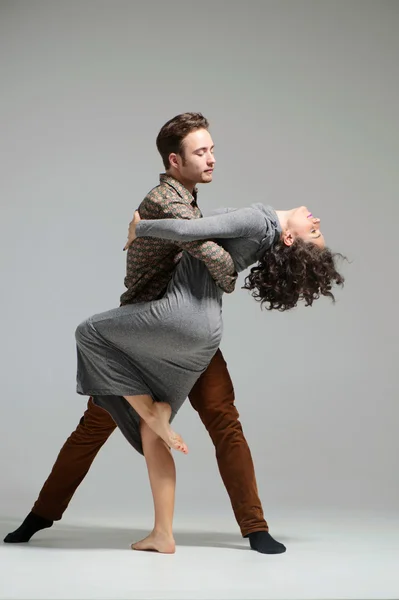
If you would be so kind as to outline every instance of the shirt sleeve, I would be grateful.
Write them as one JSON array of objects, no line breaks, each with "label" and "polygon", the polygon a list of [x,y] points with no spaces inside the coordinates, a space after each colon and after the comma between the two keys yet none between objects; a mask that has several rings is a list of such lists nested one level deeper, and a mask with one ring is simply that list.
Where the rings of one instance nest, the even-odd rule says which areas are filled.
[{"label": "shirt sleeve", "polygon": [[[175,240],[177,246],[194,257],[204,262],[217,285],[226,292],[230,293],[234,291],[237,278],[237,274],[233,260],[229,253],[222,247],[214,241],[197,238],[197,240]],[[150,206],[154,203],[148,199],[146,203],[146,212],[150,210],[153,215],[157,210],[157,219],[150,222],[155,224],[161,220],[176,223],[191,223],[203,221],[203,219],[194,218],[194,214],[193,210],[187,202],[180,201],[175,198],[170,198],[168,202],[164,198],[162,202],[154,202],[155,206]],[[140,237],[157,237],[167,239],[162,235],[156,236],[150,234],[140,233]]]}]

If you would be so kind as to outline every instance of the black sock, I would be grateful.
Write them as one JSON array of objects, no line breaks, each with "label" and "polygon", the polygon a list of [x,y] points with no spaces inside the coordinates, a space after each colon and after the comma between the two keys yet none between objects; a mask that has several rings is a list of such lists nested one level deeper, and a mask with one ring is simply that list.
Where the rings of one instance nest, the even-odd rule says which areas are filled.
[{"label": "black sock", "polygon": [[34,514],[35,513],[30,512],[21,525],[14,531],[8,534],[4,539],[4,543],[17,543],[28,542],[33,535],[38,531],[52,526],[53,521],[44,518]]},{"label": "black sock", "polygon": [[275,540],[268,532],[264,531],[259,531],[248,534],[247,538],[248,537],[250,541],[250,545],[252,549],[265,554],[277,554],[282,553],[286,551],[286,547],[281,543]]}]

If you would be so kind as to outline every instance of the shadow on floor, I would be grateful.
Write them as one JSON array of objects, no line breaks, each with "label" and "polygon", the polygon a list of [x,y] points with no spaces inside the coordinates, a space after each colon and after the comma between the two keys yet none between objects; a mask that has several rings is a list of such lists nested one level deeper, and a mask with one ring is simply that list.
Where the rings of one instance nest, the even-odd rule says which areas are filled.
[{"label": "shadow on floor", "polygon": [[[96,526],[79,526],[59,525],[55,523],[52,528],[40,531],[26,544],[4,544],[4,546],[21,548],[23,547],[64,549],[111,549],[120,550],[129,548],[131,543],[139,540],[148,535],[149,530]],[[240,550],[244,551],[250,550],[249,541],[240,537],[240,533],[194,531],[186,530],[175,530],[175,538],[177,546],[220,548]],[[6,520],[0,521],[1,541],[11,531],[15,530],[21,522]],[[288,539],[284,539],[275,534],[276,539],[285,544]],[[290,537],[290,542],[295,541]]]}]

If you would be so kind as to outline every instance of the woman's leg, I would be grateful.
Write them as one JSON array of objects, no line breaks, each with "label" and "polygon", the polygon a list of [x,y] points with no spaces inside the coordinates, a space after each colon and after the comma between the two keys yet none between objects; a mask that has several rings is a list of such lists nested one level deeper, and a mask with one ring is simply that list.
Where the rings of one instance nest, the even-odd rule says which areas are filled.
[{"label": "woman's leg", "polygon": [[176,473],[174,461],[169,447],[145,422],[141,421],[141,434],[144,454],[147,466],[154,503],[155,519],[153,531],[144,539],[131,545],[132,549],[157,551],[163,553],[175,553],[175,543],[172,530],[175,496]]},{"label": "woman's leg", "polygon": [[150,395],[137,395],[135,396],[124,396],[125,398],[137,412],[141,418],[149,427],[152,431],[165,441],[168,446],[176,450],[178,450],[186,454],[188,450],[186,445],[180,436],[171,429],[169,421],[171,413],[171,409],[170,405],[164,402],[154,402]]}]

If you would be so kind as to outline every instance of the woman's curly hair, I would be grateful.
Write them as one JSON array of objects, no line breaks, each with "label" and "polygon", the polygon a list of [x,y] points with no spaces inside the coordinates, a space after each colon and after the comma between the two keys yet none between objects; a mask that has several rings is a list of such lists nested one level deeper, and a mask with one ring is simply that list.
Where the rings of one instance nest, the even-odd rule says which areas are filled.
[{"label": "woman's curly hair", "polygon": [[304,301],[306,306],[311,306],[315,300],[322,296],[330,297],[334,303],[335,299],[331,289],[333,284],[343,286],[344,278],[336,269],[336,257],[343,258],[341,254],[334,253],[327,248],[320,248],[316,244],[297,238],[290,247],[280,240],[269,249],[265,253],[256,266],[252,267],[249,274],[246,278],[243,288],[251,291],[252,296],[269,310],[275,309],[281,311],[285,311],[296,307],[299,301]]}]

